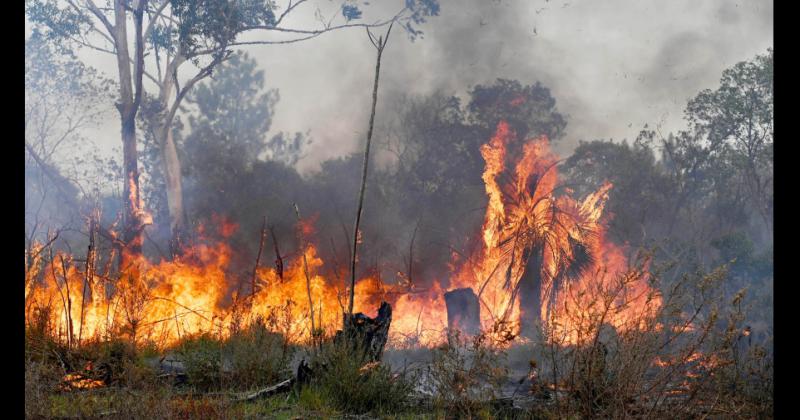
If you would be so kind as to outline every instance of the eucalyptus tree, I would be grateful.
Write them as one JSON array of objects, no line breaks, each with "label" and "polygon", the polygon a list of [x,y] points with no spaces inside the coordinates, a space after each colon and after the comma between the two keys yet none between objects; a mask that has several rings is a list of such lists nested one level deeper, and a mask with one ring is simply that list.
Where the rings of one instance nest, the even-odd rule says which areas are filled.
[{"label": "eucalyptus tree", "polygon": [[751,60],[739,62],[723,72],[719,88],[703,90],[689,102],[685,111],[686,117],[692,129],[701,136],[712,158],[709,163],[724,162],[727,166],[737,168],[738,181],[754,212],[763,220],[766,231],[772,232],[772,220],[774,117],[773,52],[770,48],[766,54],[759,55]]},{"label": "eucalyptus tree", "polygon": [[[288,18],[311,5],[309,0],[290,0],[283,7],[270,0],[108,0],[101,4],[92,0],[27,0],[26,14],[35,31],[54,43],[67,48],[85,49],[111,55],[116,61],[119,92],[116,105],[120,115],[123,150],[125,221],[123,240],[130,253],[141,253],[143,227],[150,223],[140,192],[136,132],[136,118],[146,97],[146,85],[154,86],[155,105],[145,116],[154,128],[160,147],[170,218],[173,250],[178,250],[184,219],[180,164],[172,132],[173,121],[183,99],[196,83],[212,74],[215,67],[227,59],[236,46],[293,43],[311,39],[335,30],[356,27],[378,27],[397,20],[413,39],[422,33],[417,27],[439,11],[438,0],[406,0],[396,14],[370,23],[362,23],[361,2],[344,1],[333,16],[324,17],[318,6],[315,11],[317,25],[310,27],[297,27],[287,24]],[[183,69],[192,66],[191,77],[181,82],[179,75]],[[245,33],[256,33],[250,40],[241,40]]]},{"label": "eucalyptus tree", "polygon": [[674,190],[670,206],[666,236],[688,235],[697,237],[697,241],[706,242],[711,232],[703,232],[696,227],[710,224],[705,219],[713,221],[721,227],[743,228],[755,222],[753,234],[770,243],[772,237],[774,112],[773,97],[773,53],[771,49],[767,53],[736,64],[723,72],[718,89],[704,89],[688,102],[684,112],[688,129],[662,136],[651,130],[643,131],[637,141],[659,149],[661,153],[660,163]]}]

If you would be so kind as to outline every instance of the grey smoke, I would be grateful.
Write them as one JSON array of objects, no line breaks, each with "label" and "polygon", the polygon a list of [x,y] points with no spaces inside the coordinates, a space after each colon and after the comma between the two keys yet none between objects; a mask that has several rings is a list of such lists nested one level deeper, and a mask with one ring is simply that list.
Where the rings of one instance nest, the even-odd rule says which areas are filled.
[{"label": "grey smoke", "polygon": [[[377,122],[389,117],[391,99],[400,94],[426,94],[438,89],[463,96],[470,86],[500,77],[518,79],[525,84],[540,81],[550,88],[561,112],[569,116],[566,136],[556,150],[568,154],[578,141],[598,138],[633,139],[644,124],[661,125],[662,132],[683,128],[682,112],[687,100],[703,89],[716,87],[722,71],[740,61],[750,59],[773,45],[773,3],[768,0],[749,1],[719,0],[700,2],[681,0],[667,2],[626,0],[591,1],[587,0],[441,0],[441,14],[423,25],[424,38],[411,43],[397,27],[384,56]],[[297,166],[303,173],[317,168],[320,161],[353,152],[364,140],[374,66],[374,50],[362,28],[334,32],[297,44],[253,47],[248,49],[265,70],[268,88],[278,88],[281,94],[272,128],[276,131],[311,131],[314,142]],[[94,132],[98,147],[111,153],[119,141],[118,120],[111,118]],[[364,9],[365,22],[386,16],[399,9],[400,1],[384,1]],[[87,52],[81,55],[113,77],[115,73],[111,58]],[[313,6],[297,15],[292,25],[314,25]]]}]

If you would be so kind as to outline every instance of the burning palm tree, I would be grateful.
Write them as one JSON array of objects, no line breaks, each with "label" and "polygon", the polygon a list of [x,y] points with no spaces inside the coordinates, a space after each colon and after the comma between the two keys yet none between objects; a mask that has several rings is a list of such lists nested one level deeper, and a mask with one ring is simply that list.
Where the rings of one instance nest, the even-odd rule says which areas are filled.
[{"label": "burning palm tree", "polygon": [[[484,303],[498,320],[505,323],[519,320],[520,326],[516,331],[531,338],[542,319],[550,319],[559,290],[567,283],[579,279],[594,266],[600,244],[597,234],[601,228],[598,220],[611,185],[607,183],[580,203],[560,191],[570,191],[557,184],[556,167],[559,161],[550,151],[547,139],[543,137],[526,142],[523,146],[521,158],[514,169],[511,181],[501,186],[497,181],[504,175],[507,143],[516,135],[501,121],[493,138],[480,150],[487,164],[484,176],[489,202],[483,230],[484,247],[481,267],[475,272],[481,282],[478,295]],[[504,300],[503,305],[497,306],[498,300]]]}]

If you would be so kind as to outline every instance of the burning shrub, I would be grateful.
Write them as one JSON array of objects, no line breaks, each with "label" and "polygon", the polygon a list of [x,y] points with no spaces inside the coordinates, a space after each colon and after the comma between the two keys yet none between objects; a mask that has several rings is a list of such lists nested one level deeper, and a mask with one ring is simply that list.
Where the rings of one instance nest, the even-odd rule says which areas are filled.
[{"label": "burning shrub", "polygon": [[771,338],[766,343],[753,340],[750,326],[743,322],[748,319],[742,306],[745,299],[745,291],[743,290],[735,295],[731,303],[732,308],[727,318],[727,324],[723,332],[716,334],[713,338],[713,352],[711,357],[701,363],[703,368],[713,376],[712,391],[721,395],[732,409],[742,413],[742,417],[763,417],[765,413],[771,413],[773,409],[774,375],[774,368],[770,350]]},{"label": "burning shrub", "polygon": [[138,348],[129,341],[117,339],[106,341],[94,341],[86,344],[76,351],[84,359],[83,366],[90,369],[83,369],[88,375],[102,380],[107,385],[123,385],[139,388],[153,382],[155,377],[155,371],[144,363],[144,355],[150,353],[151,349]]},{"label": "burning shrub", "polygon": [[[745,349],[743,342],[747,334],[741,323],[743,317],[735,301],[726,323],[722,285],[726,275],[725,266],[711,272],[685,275],[672,284],[659,284],[663,268],[649,274],[651,283],[663,291],[662,304],[656,314],[642,314],[640,318],[627,320],[639,326],[621,331],[609,324],[604,314],[615,311],[615,287],[597,288],[587,297],[601,304],[599,316],[593,316],[571,325],[580,326],[580,330],[567,335],[558,336],[559,328],[545,329],[547,339],[544,346],[534,346],[535,359],[544,362],[535,375],[547,385],[543,393],[548,403],[536,409],[560,417],[568,413],[577,413],[588,418],[611,418],[634,417],[659,418],[690,417],[726,413],[731,407],[740,413],[746,407],[757,417],[771,412],[771,362],[757,345]],[[581,337],[576,343],[569,336]]]},{"label": "burning shrub", "polygon": [[51,328],[49,308],[48,307],[36,308],[33,312],[34,316],[26,323],[25,336],[25,348],[26,358],[35,360],[36,362],[58,361],[53,359],[66,350],[64,345],[57,340],[52,332]]},{"label": "burning shrub", "polygon": [[423,390],[432,395],[435,406],[465,416],[473,416],[477,413],[488,409],[491,402],[499,397],[502,385],[507,381],[508,371],[504,364],[506,356],[504,351],[492,345],[486,334],[480,334],[469,340],[456,331],[450,335],[449,342],[433,350],[433,360],[428,369],[426,377],[428,381]]}]

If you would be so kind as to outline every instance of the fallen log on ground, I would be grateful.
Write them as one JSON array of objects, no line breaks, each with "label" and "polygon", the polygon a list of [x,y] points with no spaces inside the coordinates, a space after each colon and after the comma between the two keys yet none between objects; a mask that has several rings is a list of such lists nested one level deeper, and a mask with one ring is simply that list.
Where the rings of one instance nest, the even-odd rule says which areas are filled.
[{"label": "fallen log on ground", "polygon": [[296,384],[305,384],[309,382],[312,373],[305,360],[302,360],[297,369],[295,376],[287,379],[279,383],[259,390],[239,398],[234,398],[234,402],[242,402],[251,401],[281,393],[290,391]]},{"label": "fallen log on ground", "polygon": [[296,381],[295,376],[277,384],[257,391],[240,398],[235,399],[236,402],[241,402],[252,401],[257,399],[264,398],[283,392],[287,392],[292,389]]},{"label": "fallen log on ground", "polygon": [[[382,301],[377,317],[371,318],[361,313],[354,314],[351,322],[346,322],[344,331],[337,331],[334,340],[334,345],[347,345],[354,349],[363,349],[361,356],[366,368],[371,368],[380,361],[388,338],[388,333],[392,315],[391,305]],[[297,384],[309,384],[314,376],[320,374],[312,369],[304,359],[298,366],[295,376],[279,383],[259,390],[240,398],[235,398],[234,401],[239,402],[251,401],[289,391]]]},{"label": "fallen log on ground", "polygon": [[185,373],[164,373],[157,375],[158,380],[159,379],[171,378],[173,382],[171,386],[179,386],[188,383],[188,375]]}]

